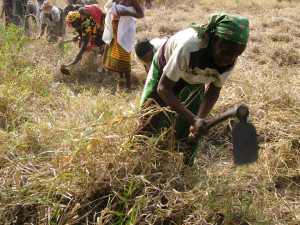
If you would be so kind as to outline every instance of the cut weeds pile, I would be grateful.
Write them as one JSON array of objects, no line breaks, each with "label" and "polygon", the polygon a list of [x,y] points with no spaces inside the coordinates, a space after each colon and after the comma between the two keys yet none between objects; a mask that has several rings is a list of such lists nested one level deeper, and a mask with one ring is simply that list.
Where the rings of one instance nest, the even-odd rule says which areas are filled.
[{"label": "cut weeds pile", "polygon": [[[255,125],[259,136],[260,154],[259,161],[248,166],[236,167],[233,163],[231,133],[234,120],[227,121],[212,129],[209,135],[201,141],[194,167],[183,167],[181,153],[173,150],[181,148],[172,138],[164,135],[146,139],[132,135],[139,115],[139,99],[146,76],[144,70],[133,55],[132,59],[134,91],[130,95],[117,89],[118,74],[110,72],[96,72],[102,61],[101,56],[85,54],[82,61],[73,67],[70,76],[63,76],[59,69],[60,64],[70,62],[79,49],[75,43],[68,43],[61,48],[44,40],[33,40],[25,37],[21,31],[12,26],[7,30],[0,26],[1,77],[0,84],[0,224],[299,224],[300,183],[299,158],[299,88],[300,10],[299,1],[277,3],[277,1],[221,1],[185,1],[166,1],[166,6],[154,4],[152,9],[145,10],[145,18],[136,21],[137,38],[152,38],[165,34],[170,35],[189,26],[190,22],[207,22],[212,12],[226,12],[249,17],[251,29],[248,47],[242,56],[209,117],[214,118],[231,106],[240,103],[246,104],[250,111],[249,121]],[[50,1],[59,5],[62,1]],[[69,37],[72,31],[68,28]]]}]

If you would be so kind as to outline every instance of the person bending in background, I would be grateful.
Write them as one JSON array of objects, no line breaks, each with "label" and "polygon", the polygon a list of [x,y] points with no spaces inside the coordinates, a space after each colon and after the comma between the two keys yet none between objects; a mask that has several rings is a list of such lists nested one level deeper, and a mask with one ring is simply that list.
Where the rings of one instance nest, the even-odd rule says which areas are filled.
[{"label": "person bending in background", "polygon": [[45,31],[47,27],[47,37],[49,41],[57,41],[58,36],[59,37],[63,37],[65,33],[65,20],[64,16],[63,11],[60,7],[56,6],[52,6],[48,1],[45,1],[43,5],[41,7],[41,15],[40,19],[41,23],[40,33],[38,37],[39,38],[43,36],[45,32]]},{"label": "person bending in background", "polygon": [[[104,68],[115,71],[119,73],[122,80],[125,76],[127,93],[131,91],[131,51],[134,47],[135,43],[135,23],[133,18],[143,18],[144,14],[140,4],[138,0],[109,0],[105,6],[106,11],[107,9],[107,14],[105,22],[105,28],[103,36],[103,40],[109,45],[109,49],[107,54],[107,58],[104,65]],[[123,81],[119,82],[119,86],[125,85]]]},{"label": "person bending in background", "polygon": [[[193,23],[190,28],[181,31],[172,36],[160,49],[155,55],[143,91],[141,102],[142,114],[136,131],[141,134],[161,133],[163,128],[168,128],[168,130],[180,143],[181,149],[185,154],[185,163],[191,165],[198,148],[198,142],[202,137],[208,133],[206,126],[207,121],[205,119],[218,99],[221,90],[231,72],[236,64],[237,59],[244,51],[246,47],[249,33],[249,23],[247,18],[239,17],[232,15],[222,13],[212,15],[210,23],[204,25]],[[159,105],[158,110],[162,107],[170,107],[174,112],[161,111],[156,115],[149,115],[149,110],[157,104]],[[205,92],[205,84],[207,84],[207,88]],[[175,127],[173,131],[171,127]]]},{"label": "person bending in background", "polygon": [[77,11],[69,12],[67,16],[67,24],[75,28],[78,35],[72,40],[76,41],[80,38],[80,49],[77,55],[74,60],[65,66],[73,65],[79,62],[82,58],[83,53],[86,51],[93,50],[98,47],[100,54],[103,50],[102,47],[105,43],[102,41],[102,37],[104,28],[105,14],[103,14],[100,8],[96,5],[87,5],[89,6],[82,7]]},{"label": "person bending in background", "polygon": [[2,19],[4,13],[5,21],[5,27],[6,29],[9,25],[9,24],[13,22],[13,1],[11,0],[3,0],[3,1],[1,16]]},{"label": "person bending in background", "polygon": [[143,64],[146,71],[146,73],[148,73],[151,65],[152,63],[153,58],[155,54],[163,44],[167,41],[168,37],[163,37],[165,38],[156,38],[151,40],[147,39],[139,39],[136,44],[135,47],[135,51],[137,56],[141,62]]}]

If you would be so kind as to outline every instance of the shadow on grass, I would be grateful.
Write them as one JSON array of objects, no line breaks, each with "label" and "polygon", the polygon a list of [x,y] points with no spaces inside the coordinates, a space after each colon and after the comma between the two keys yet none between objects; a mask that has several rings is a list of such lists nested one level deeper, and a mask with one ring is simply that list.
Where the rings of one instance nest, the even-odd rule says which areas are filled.
[{"label": "shadow on grass", "polygon": [[[89,90],[93,89],[93,93],[95,94],[99,93],[100,90],[105,89],[112,94],[114,94],[118,91],[123,91],[119,89],[118,84],[121,80],[125,81],[125,79],[121,79],[118,72],[110,71],[102,71],[102,56],[94,56],[90,54],[77,64],[68,68],[70,75],[66,75],[62,74],[59,68],[55,68],[54,75],[54,80],[58,82],[63,83],[72,90],[76,94],[80,94],[85,90]],[[139,88],[143,85],[138,77],[137,78],[133,72],[131,74],[132,89],[135,90]]]}]

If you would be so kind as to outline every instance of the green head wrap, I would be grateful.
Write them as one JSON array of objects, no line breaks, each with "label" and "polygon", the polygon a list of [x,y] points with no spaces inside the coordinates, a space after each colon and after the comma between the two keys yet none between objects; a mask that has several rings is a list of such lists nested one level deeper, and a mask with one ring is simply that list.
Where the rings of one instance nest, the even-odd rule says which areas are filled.
[{"label": "green head wrap", "polygon": [[209,24],[204,24],[192,23],[191,26],[193,28],[198,32],[198,36],[201,38],[209,37],[213,35],[214,34],[218,34],[219,37],[230,41],[244,45],[248,45],[247,44],[249,33],[249,21],[247,18],[243,17],[239,17],[232,15],[222,13],[220,14],[214,14],[211,16],[211,20]]}]

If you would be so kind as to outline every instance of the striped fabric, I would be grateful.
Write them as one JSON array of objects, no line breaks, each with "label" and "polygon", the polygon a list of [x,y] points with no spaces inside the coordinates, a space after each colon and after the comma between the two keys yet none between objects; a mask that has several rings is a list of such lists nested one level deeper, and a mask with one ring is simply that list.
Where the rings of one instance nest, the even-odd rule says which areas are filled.
[{"label": "striped fabric", "polygon": [[112,25],[113,27],[114,37],[109,46],[108,54],[107,59],[104,66],[105,68],[118,72],[124,72],[131,71],[131,52],[126,52],[117,42],[117,38],[118,22],[120,21],[114,20],[113,19]]}]

